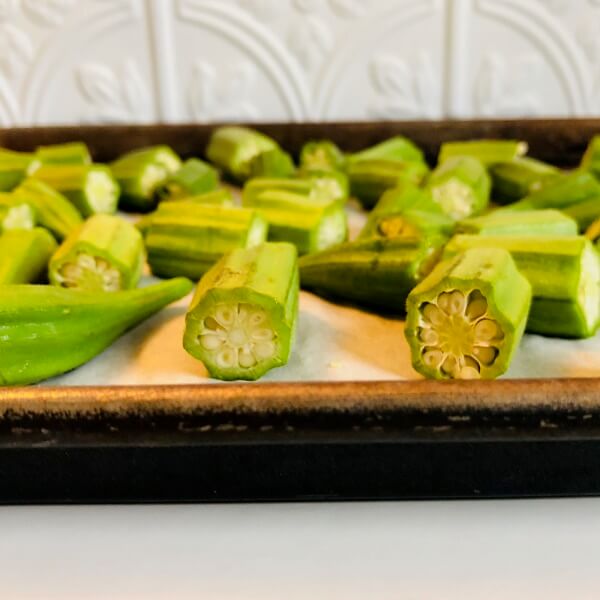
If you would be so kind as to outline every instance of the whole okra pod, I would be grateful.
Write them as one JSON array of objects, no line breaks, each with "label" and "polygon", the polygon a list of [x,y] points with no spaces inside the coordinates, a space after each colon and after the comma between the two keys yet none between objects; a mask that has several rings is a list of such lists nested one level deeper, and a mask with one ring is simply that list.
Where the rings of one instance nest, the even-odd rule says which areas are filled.
[{"label": "whole okra pod", "polygon": [[35,156],[43,165],[55,164],[71,164],[88,165],[92,164],[92,158],[86,144],[82,142],[69,142],[69,143],[40,146],[36,149]]},{"label": "whole okra pod", "polygon": [[177,199],[181,199],[196,195],[208,193],[217,190],[219,183],[219,176],[217,170],[207,163],[199,159],[193,158],[186,160],[177,171],[166,179],[165,183],[158,187],[156,191],[159,200]]},{"label": "whole okra pod", "polygon": [[17,229],[33,229],[36,223],[36,218],[35,211],[30,204],[18,198],[15,194],[0,192],[0,233],[5,231]]},{"label": "whole okra pod", "polygon": [[135,287],[139,281],[145,260],[145,254],[142,235],[135,226],[118,216],[106,215],[95,215],[89,219],[66,239],[50,260],[49,277],[52,284],[64,287],[82,289],[90,291],[116,291]]},{"label": "whole okra pod", "polygon": [[413,368],[426,377],[437,379],[493,379],[505,372],[521,339],[526,324],[531,303],[531,285],[518,270],[509,252],[500,248],[481,248],[463,252],[438,264],[429,275],[412,290],[407,299],[407,316],[405,334],[411,349]]},{"label": "whole okra pod", "polygon": [[[0,285],[31,283],[36,283],[46,279],[48,263],[57,245],[53,237],[46,229],[40,228],[29,230],[13,230],[4,232],[0,237]],[[0,290],[0,296],[4,295],[5,289]]]},{"label": "whole okra pod", "polygon": [[508,204],[520,200],[529,194],[540,190],[544,184],[560,173],[557,168],[538,160],[527,157],[520,157],[509,161],[492,164],[488,168],[492,181],[493,198],[497,203]]},{"label": "whole okra pod", "polygon": [[528,152],[528,142],[513,140],[487,139],[474,140],[449,142],[445,142],[441,145],[438,157],[438,165],[444,164],[447,160],[459,157],[469,156],[478,160],[487,166],[514,160],[523,156]]},{"label": "whole okra pod", "polygon": [[289,358],[297,320],[299,289],[296,251],[293,245],[285,243],[267,243],[248,249],[236,249],[226,255],[204,275],[199,284],[186,317],[184,346],[188,353],[203,362],[212,377],[225,380],[256,380],[273,368],[285,365]]}]

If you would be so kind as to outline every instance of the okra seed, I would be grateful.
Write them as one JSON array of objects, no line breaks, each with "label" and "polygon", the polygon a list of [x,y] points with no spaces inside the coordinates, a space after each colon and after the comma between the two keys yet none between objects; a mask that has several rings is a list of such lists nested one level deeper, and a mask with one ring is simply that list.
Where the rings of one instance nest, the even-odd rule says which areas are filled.
[{"label": "okra seed", "polygon": [[218,336],[213,334],[207,334],[200,336],[200,342],[203,347],[207,350],[215,350],[222,345],[224,340]]},{"label": "okra seed", "polygon": [[473,352],[474,356],[483,364],[486,366],[491,366],[495,360],[499,353],[499,351],[496,347],[490,346],[473,346]]},{"label": "okra seed", "polygon": [[439,341],[439,337],[437,333],[434,329],[426,328],[421,328],[419,332],[419,339],[423,342],[428,345],[436,345]]},{"label": "okra seed", "polygon": [[215,317],[218,322],[225,327],[229,326],[233,323],[234,319],[234,314],[232,310],[227,306],[223,306],[218,308],[216,312]]},{"label": "okra seed", "polygon": [[204,326],[208,329],[216,331],[217,330],[222,328],[216,320],[216,319],[210,316],[204,319]]},{"label": "okra seed", "polygon": [[274,333],[272,329],[268,328],[262,328],[253,331],[251,336],[253,340],[260,341],[268,341],[273,339]]},{"label": "okra seed", "polygon": [[492,320],[488,319],[483,319],[476,323],[474,331],[475,333],[476,339],[483,341],[490,341],[501,336],[501,332],[496,322]]},{"label": "okra seed", "polygon": [[249,368],[255,366],[257,361],[252,353],[247,350],[243,350],[239,352],[239,363],[241,367],[245,368]]},{"label": "okra seed", "polygon": [[455,356],[451,354],[447,355],[441,366],[441,371],[448,375],[454,375],[458,369],[458,362]]},{"label": "okra seed", "polygon": [[430,348],[426,347],[422,355],[424,363],[428,366],[432,368],[437,368],[443,359],[444,355],[438,348]]},{"label": "okra seed", "polygon": [[465,366],[474,369],[479,373],[480,371],[480,366],[476,359],[471,356],[464,356],[463,362]]},{"label": "okra seed", "polygon": [[476,368],[465,366],[461,368],[459,374],[459,378],[465,380],[480,379],[480,373]]},{"label": "okra seed", "polygon": [[479,290],[474,290],[469,296],[466,310],[466,314],[471,320],[475,320],[480,317],[484,315],[487,311],[488,306],[487,301],[483,295]]},{"label": "okra seed", "polygon": [[219,352],[217,356],[217,362],[220,367],[224,368],[231,367],[235,366],[238,361],[237,350],[233,348],[229,347]]},{"label": "okra seed", "polygon": [[445,322],[445,318],[443,314],[437,306],[431,303],[426,303],[421,310],[423,317],[433,325],[441,325]]}]

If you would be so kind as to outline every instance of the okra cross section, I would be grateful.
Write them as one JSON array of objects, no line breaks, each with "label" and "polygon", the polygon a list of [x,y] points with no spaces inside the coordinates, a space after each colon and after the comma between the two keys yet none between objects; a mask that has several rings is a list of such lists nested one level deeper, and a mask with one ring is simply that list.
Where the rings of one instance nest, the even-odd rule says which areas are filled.
[{"label": "okra cross section", "polygon": [[531,302],[531,286],[525,277],[520,274],[509,252],[503,249],[487,248],[482,250],[469,250],[437,265],[429,275],[414,288],[407,298],[407,317],[405,334],[411,349],[413,368],[426,377],[438,379],[493,379],[506,371],[524,331]]},{"label": "okra cross section", "polygon": [[299,285],[296,250],[293,245],[285,243],[266,243],[250,249],[236,249],[222,258],[201,280],[186,317],[184,346],[188,353],[202,361],[212,377],[225,380],[256,380],[273,368],[286,364],[290,354],[298,312]]}]

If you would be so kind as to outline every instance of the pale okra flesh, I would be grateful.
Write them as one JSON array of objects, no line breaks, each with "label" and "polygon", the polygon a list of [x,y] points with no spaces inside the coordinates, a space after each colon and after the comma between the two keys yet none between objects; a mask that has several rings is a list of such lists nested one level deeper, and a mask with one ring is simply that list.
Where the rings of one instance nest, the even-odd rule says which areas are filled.
[{"label": "pale okra flesh", "polygon": [[17,229],[21,229],[32,230],[36,223],[36,214],[31,204],[18,199],[14,194],[0,192],[0,233],[6,231]]},{"label": "pale okra flesh", "polygon": [[250,249],[237,249],[224,256],[201,280],[187,315],[184,346],[188,353],[202,361],[212,377],[225,380],[256,380],[271,369],[286,364],[290,354],[297,319],[299,288],[296,249],[289,243],[266,243]]},{"label": "pale okra flesh", "polygon": [[527,279],[520,274],[509,252],[502,249],[491,248],[480,250],[471,250],[438,264],[429,275],[414,288],[407,298],[407,317],[405,333],[411,349],[413,368],[426,377],[437,379],[493,379],[504,373],[509,366],[524,331],[531,302],[531,287]]}]

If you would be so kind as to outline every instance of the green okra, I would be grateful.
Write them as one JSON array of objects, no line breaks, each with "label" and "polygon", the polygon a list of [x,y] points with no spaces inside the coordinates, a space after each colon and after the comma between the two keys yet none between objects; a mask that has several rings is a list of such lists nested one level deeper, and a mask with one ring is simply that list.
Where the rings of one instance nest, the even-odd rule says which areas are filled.
[{"label": "green okra", "polygon": [[22,229],[31,230],[36,224],[36,216],[35,211],[29,203],[18,198],[15,194],[0,192],[0,232],[17,229]]},{"label": "green okra", "polygon": [[219,183],[219,176],[217,170],[207,163],[199,159],[191,158],[184,162],[180,168],[166,179],[165,183],[159,186],[155,192],[158,196],[159,200],[188,198],[190,196],[208,193],[217,190]]},{"label": "green okra", "polygon": [[599,179],[600,179],[600,135],[595,135],[590,141],[581,161],[581,168],[591,173]]},{"label": "green okra", "polygon": [[346,157],[336,144],[328,140],[315,140],[307,142],[303,145],[300,153],[300,166],[302,170],[323,172],[328,171],[344,171],[346,164]]},{"label": "green okra", "polygon": [[69,143],[40,146],[36,149],[35,156],[42,165],[57,164],[71,164],[88,165],[92,164],[92,157],[86,144],[82,142],[69,142]]},{"label": "green okra", "polygon": [[[37,283],[46,279],[48,264],[51,257],[57,246],[56,242],[51,234],[46,229],[40,228],[29,230],[13,230],[4,232],[0,237],[0,285],[8,285],[30,283]],[[4,287],[0,292],[0,296],[4,296]]]},{"label": "green okra", "polygon": [[456,227],[456,233],[501,236],[513,236],[530,235],[540,236],[544,235],[553,236],[566,236],[578,234],[578,226],[575,220],[569,217],[560,211],[552,209],[537,210],[513,212],[492,212],[482,216],[469,218],[458,223]]},{"label": "green okra", "polygon": [[491,181],[486,169],[482,162],[472,156],[459,156],[446,160],[431,173],[426,186],[430,192],[435,203],[437,203],[445,214],[457,221],[481,213],[488,206],[491,187]]},{"label": "green okra", "polygon": [[585,232],[585,237],[597,245],[600,238],[600,217],[592,223],[588,227]]},{"label": "green okra", "polygon": [[190,202],[207,205],[222,206],[234,206],[234,198],[232,192],[229,188],[220,188],[212,191],[185,197],[180,199]]},{"label": "green okra", "polygon": [[540,190],[544,184],[560,173],[559,169],[541,161],[528,157],[520,157],[512,160],[493,164],[488,167],[492,182],[492,191],[494,200],[500,204],[507,204],[520,200],[529,194]]},{"label": "green okra", "polygon": [[6,286],[0,295],[0,328],[2,332],[2,343],[0,347],[0,385],[21,385],[35,383],[67,372],[89,361],[107,348],[125,332],[148,318],[169,304],[187,295],[194,287],[188,279],[179,278],[142,288],[109,293],[102,293],[68,289],[53,286],[21,285]]},{"label": "green okra", "polygon": [[445,249],[445,256],[450,256],[468,249],[503,248],[511,253],[519,270],[529,281],[532,287],[533,299],[526,331],[555,337],[584,338],[593,335],[597,328],[600,315],[600,267],[598,254],[589,240],[582,236],[492,236],[458,235],[451,239]]},{"label": "green okra", "polygon": [[145,240],[149,264],[153,273],[160,277],[183,275],[197,281],[223,254],[237,248],[246,248],[258,245],[266,240],[268,227],[267,223],[255,210],[233,207],[204,205],[192,202],[163,202],[152,216],[150,224],[145,233]]},{"label": "green okra", "polygon": [[427,275],[439,258],[445,238],[418,238],[398,237],[396,238],[369,238],[341,244],[320,252],[303,256],[299,261],[301,286],[320,294],[371,308],[381,309],[400,314],[404,313],[406,299],[409,293],[422,278]]},{"label": "green okra", "polygon": [[212,377],[224,380],[256,380],[273,368],[285,365],[289,358],[298,315],[299,284],[296,250],[293,245],[285,243],[267,243],[248,249],[236,249],[226,255],[204,275],[199,284],[186,317],[184,347],[189,354],[203,362]]},{"label": "green okra", "polygon": [[442,143],[438,156],[438,164],[440,165],[451,159],[458,157],[469,156],[478,160],[486,166],[507,162],[524,156],[528,150],[528,145],[526,141],[491,139],[479,139],[477,140],[446,142]]},{"label": "green okra", "polygon": [[581,232],[585,232],[590,225],[598,218],[600,217],[600,195],[569,206],[563,209],[564,214],[575,220]]},{"label": "green okra", "polygon": [[250,180],[244,185],[243,194],[243,203],[250,206],[255,205],[258,197],[266,191],[272,192],[277,191],[285,192],[304,197],[308,201],[321,202],[325,204],[344,199],[340,196],[338,187],[329,185],[312,178],[255,178]]},{"label": "green okra", "polygon": [[32,153],[18,152],[0,148],[0,191],[4,192],[12,190],[27,177],[37,170],[41,164]]},{"label": "green okra", "polygon": [[265,190],[259,194],[250,196],[244,193],[243,198],[243,205],[256,209],[269,225],[268,239],[272,241],[289,242],[295,245],[300,255],[321,250],[345,240],[348,234],[348,227],[347,218],[343,205],[339,202],[333,202],[325,203],[320,200],[312,200],[300,194],[278,190]]},{"label": "green okra", "polygon": [[293,176],[296,170],[294,162],[291,155],[279,148],[275,148],[258,153],[250,160],[249,167],[250,177],[288,178]]},{"label": "green okra", "polygon": [[344,172],[331,170],[327,171],[308,170],[300,169],[297,174],[301,179],[305,179],[311,181],[315,189],[315,195],[333,200],[346,201],[350,194],[348,177]]},{"label": "green okra", "polygon": [[530,283],[519,271],[510,253],[502,248],[481,248],[468,250],[438,264],[429,275],[414,288],[408,296],[405,335],[410,346],[413,368],[426,377],[436,379],[493,379],[504,373],[508,367],[523,335],[531,304],[532,292]]},{"label": "green okra", "polygon": [[351,194],[359,199],[366,208],[372,207],[386,190],[393,188],[405,182],[420,184],[428,174],[429,170],[426,164],[422,162],[405,162],[397,160],[381,159],[365,160],[367,159],[349,163],[347,170],[350,186]]},{"label": "green okra", "polygon": [[96,164],[90,165],[65,164],[61,165],[45,165],[36,170],[33,176],[36,179],[45,183],[66,197],[79,211],[84,218],[96,214],[112,214],[116,211],[120,192],[119,186],[108,167]]},{"label": "green okra", "polygon": [[94,291],[112,292],[136,287],[140,279],[145,259],[145,253],[142,235],[134,225],[117,216],[111,215],[94,215],[68,237],[54,254],[49,265],[49,278],[51,283],[58,286]]},{"label": "green okra", "polygon": [[121,189],[120,208],[131,211],[147,212],[154,209],[158,200],[156,192],[173,175],[181,168],[181,161],[177,154],[169,147],[164,145],[159,145],[132,151],[121,156],[110,165],[111,170]]},{"label": "green okra", "polygon": [[74,205],[61,194],[42,181],[32,178],[28,178],[17,187],[13,193],[15,199],[22,201],[32,206],[35,212],[37,224],[47,229],[60,241],[67,237],[73,230],[80,226],[83,221],[81,215]]},{"label": "green okra", "polygon": [[254,157],[263,152],[271,150],[279,150],[279,145],[273,139],[253,129],[239,126],[224,126],[217,128],[212,134],[206,152],[208,159],[214,164],[221,168],[228,174],[239,182],[243,182],[251,176],[250,165]]},{"label": "green okra", "polygon": [[425,163],[424,155],[421,149],[409,139],[403,136],[395,136],[366,149],[348,155],[347,160],[349,164],[363,161],[384,160],[407,162]]}]

